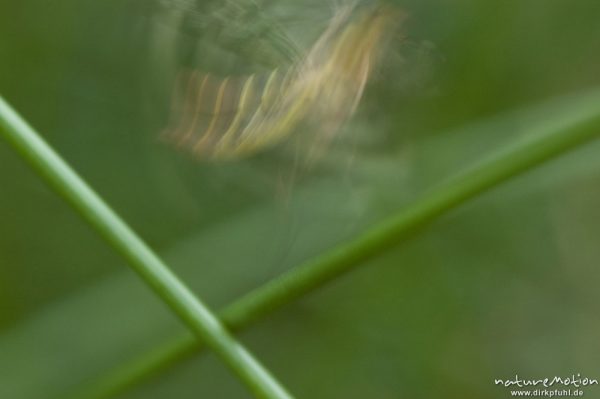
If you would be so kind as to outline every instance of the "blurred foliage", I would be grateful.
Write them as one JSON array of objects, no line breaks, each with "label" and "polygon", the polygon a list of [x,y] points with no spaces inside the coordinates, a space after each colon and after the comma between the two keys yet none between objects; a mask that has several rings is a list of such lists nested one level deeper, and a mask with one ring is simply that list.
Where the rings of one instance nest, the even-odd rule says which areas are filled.
[{"label": "blurred foliage", "polygon": [[[365,229],[440,181],[528,133],[532,122],[548,119],[570,103],[567,96],[599,86],[600,8],[595,0],[474,1],[395,1],[409,16],[404,26],[405,42],[394,42],[367,90],[358,114],[344,129],[343,138],[316,168],[296,170],[294,157],[278,148],[245,161],[217,164],[197,162],[158,141],[165,119],[171,68],[185,62],[230,74],[249,68],[269,68],[285,59],[269,59],[271,28],[280,27],[303,48],[326,23],[330,5],[313,1],[268,1],[259,12],[230,22],[266,36],[229,30],[225,41],[213,25],[193,26],[198,19],[186,10],[187,28],[173,27],[173,43],[157,47],[157,30],[169,2],[65,0],[57,3],[23,0],[4,4],[0,13],[0,91],[208,303],[219,307],[263,282]],[[600,329],[598,314],[600,203],[599,145],[593,144],[489,193],[435,224],[430,230],[343,279],[293,305],[243,335],[248,344],[299,398],[505,398],[507,393],[493,385],[493,379],[514,375],[549,376],[581,372],[596,378],[600,362],[594,351]],[[0,141],[0,397],[19,399],[58,396],[154,345],[182,327],[71,210],[51,193],[5,144]],[[245,398],[245,390],[211,356],[198,358],[123,396],[128,398],[201,397]],[[531,113],[528,106],[566,95],[567,100]],[[200,17],[214,14],[220,2],[199,2]],[[209,42],[212,51],[203,53],[202,41]]]}]

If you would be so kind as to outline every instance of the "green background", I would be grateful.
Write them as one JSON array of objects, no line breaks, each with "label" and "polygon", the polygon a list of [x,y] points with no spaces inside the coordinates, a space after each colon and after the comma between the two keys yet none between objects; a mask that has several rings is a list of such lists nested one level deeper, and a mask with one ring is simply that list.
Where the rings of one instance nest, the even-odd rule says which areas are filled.
[{"label": "green background", "polygon": [[[530,127],[553,118],[570,104],[569,97],[600,85],[600,7],[596,0],[420,1],[397,2],[409,15],[404,25],[405,42],[392,41],[356,115],[340,133],[343,137],[316,167],[295,169],[293,157],[281,147],[242,161],[220,164],[197,161],[159,141],[167,101],[160,75],[162,64],[154,58],[156,17],[147,2],[21,0],[0,6],[0,91],[206,302],[217,308],[392,214],[423,192],[532,132]],[[597,141],[490,192],[446,216],[408,242],[282,310],[242,334],[243,341],[299,398],[506,398],[509,392],[493,385],[494,378],[537,377],[578,374],[600,379],[599,261],[600,257],[600,145]],[[58,398],[182,330],[182,326],[74,212],[50,191],[4,143],[0,140],[0,398]],[[205,355],[181,364],[122,396],[126,398],[247,398],[246,391],[215,357]],[[328,4],[274,2],[272,15],[297,14],[297,20],[282,18],[281,24],[299,38],[325,18]],[[260,57],[222,50],[244,65],[260,64]],[[251,30],[259,20],[235,22]],[[600,394],[597,387],[586,392],[589,398]],[[211,53],[216,66],[225,59]],[[180,41],[196,40],[182,33]]]}]

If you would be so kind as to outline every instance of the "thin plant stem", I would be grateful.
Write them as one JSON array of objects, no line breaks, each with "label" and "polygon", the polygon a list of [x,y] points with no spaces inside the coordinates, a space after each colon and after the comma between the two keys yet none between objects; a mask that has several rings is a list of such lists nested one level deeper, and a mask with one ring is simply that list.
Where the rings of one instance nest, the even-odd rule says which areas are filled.
[{"label": "thin plant stem", "polygon": [[[221,320],[234,331],[246,328],[254,322],[285,305],[309,293],[401,243],[443,215],[485,192],[550,160],[600,136],[600,91],[583,96],[582,105],[565,117],[561,123],[552,122],[550,115],[547,122],[535,127],[535,137],[507,148],[461,174],[425,194],[390,218],[378,224],[353,240],[337,246],[328,252],[293,269],[249,293],[225,308],[221,314]],[[191,336],[184,334],[172,338],[156,349],[116,369],[74,397],[89,399],[108,398],[133,386],[165,369],[198,353],[202,348],[201,344]]]},{"label": "thin plant stem", "polygon": [[249,352],[242,344],[235,339],[206,305],[191,292],[163,262],[135,233],[39,135],[0,95],[0,132],[33,169],[62,197],[118,252],[123,256],[137,273],[188,327],[203,342],[216,352],[221,358],[258,398],[271,399],[287,399],[292,397]]}]

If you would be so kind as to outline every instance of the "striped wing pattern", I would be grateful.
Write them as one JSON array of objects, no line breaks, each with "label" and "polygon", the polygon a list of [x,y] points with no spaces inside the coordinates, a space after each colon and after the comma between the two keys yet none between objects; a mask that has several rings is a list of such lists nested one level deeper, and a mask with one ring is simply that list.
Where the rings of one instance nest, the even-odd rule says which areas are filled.
[{"label": "striped wing pattern", "polygon": [[179,73],[173,92],[170,124],[163,134],[169,141],[203,159],[234,159],[250,155],[279,142],[293,131],[300,122],[307,120],[316,131],[313,149],[318,151],[329,143],[341,126],[354,112],[361,98],[374,61],[380,50],[382,39],[392,22],[398,22],[398,12],[380,7],[354,15],[352,6],[339,10],[327,28],[308,51],[302,60],[286,68],[276,69],[268,73],[260,75],[218,77],[195,70],[186,70]]}]

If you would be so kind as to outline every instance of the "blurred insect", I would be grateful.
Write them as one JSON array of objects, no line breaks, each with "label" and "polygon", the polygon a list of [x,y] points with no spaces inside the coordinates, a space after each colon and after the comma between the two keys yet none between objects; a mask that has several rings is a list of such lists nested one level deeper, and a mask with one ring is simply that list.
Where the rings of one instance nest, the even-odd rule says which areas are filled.
[{"label": "blurred insect", "polygon": [[291,135],[298,126],[305,123],[311,129],[309,156],[318,155],[334,138],[342,125],[355,112],[375,63],[381,55],[387,35],[401,21],[402,13],[391,6],[378,5],[360,8],[353,4],[339,7],[325,29],[303,55],[291,56],[291,63],[264,73],[221,77],[190,68],[179,71],[172,93],[170,122],[163,135],[167,140],[203,159],[238,159],[271,147]]}]

